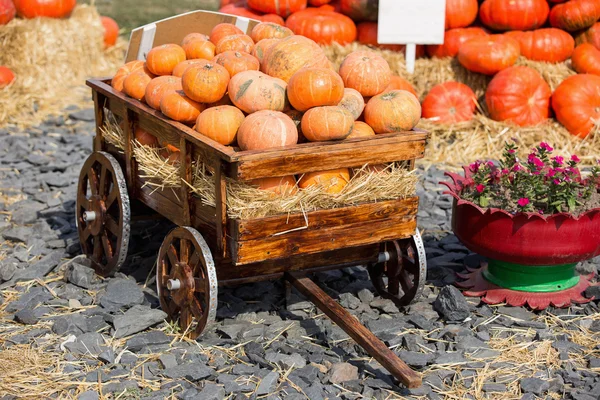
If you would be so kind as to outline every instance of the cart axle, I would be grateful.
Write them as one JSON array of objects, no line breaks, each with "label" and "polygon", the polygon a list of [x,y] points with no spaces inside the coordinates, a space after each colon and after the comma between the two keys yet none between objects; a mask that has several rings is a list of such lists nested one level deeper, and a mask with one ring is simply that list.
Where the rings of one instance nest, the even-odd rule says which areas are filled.
[{"label": "cart axle", "polygon": [[387,251],[383,251],[378,254],[378,263],[382,263],[390,261],[391,257],[389,252]]},{"label": "cart axle", "polygon": [[96,212],[94,211],[85,211],[82,216],[83,221],[88,222],[90,222],[95,221],[96,217]]},{"label": "cart axle", "polygon": [[166,285],[168,290],[176,290],[181,288],[181,283],[179,279],[170,279],[167,281],[167,285]]}]

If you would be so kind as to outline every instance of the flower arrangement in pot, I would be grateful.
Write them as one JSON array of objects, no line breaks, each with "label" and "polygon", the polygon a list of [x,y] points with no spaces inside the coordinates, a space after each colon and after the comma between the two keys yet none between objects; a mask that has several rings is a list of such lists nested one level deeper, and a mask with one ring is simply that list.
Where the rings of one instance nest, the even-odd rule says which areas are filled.
[{"label": "flower arrangement in pot", "polygon": [[459,274],[465,281],[458,283],[468,296],[481,296],[483,301],[489,304],[507,303],[514,306],[521,306],[527,303],[532,309],[543,309],[549,306],[562,307],[590,301],[581,295],[590,284],[590,276],[579,276],[574,268],[578,262],[590,259],[600,254],[600,168],[594,167],[584,176],[579,168],[580,160],[575,154],[568,159],[558,156],[552,156],[553,148],[543,141],[531,151],[526,160],[518,159],[516,144],[507,143],[499,163],[478,161],[463,168],[464,176],[446,172],[453,182],[442,182],[450,189],[444,193],[454,196],[452,220],[452,228],[456,236],[467,248],[487,258],[480,268],[472,269],[466,274]]}]

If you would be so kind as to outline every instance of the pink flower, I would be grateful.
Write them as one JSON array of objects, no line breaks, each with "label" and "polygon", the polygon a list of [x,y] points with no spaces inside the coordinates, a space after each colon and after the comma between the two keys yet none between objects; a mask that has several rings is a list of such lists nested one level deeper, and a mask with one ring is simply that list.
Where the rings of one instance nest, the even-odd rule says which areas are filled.
[{"label": "pink flower", "polygon": [[563,165],[564,161],[564,157],[560,156],[556,156],[551,159],[558,165]]},{"label": "pink flower", "polygon": [[530,154],[528,158],[528,163],[533,165],[540,169],[544,167],[544,163],[536,156],[532,154]]},{"label": "pink flower", "polygon": [[546,150],[548,152],[552,152],[553,150],[553,148],[545,142],[541,142],[539,146],[542,149]]},{"label": "pink flower", "polygon": [[477,173],[481,164],[479,161],[477,161],[469,165],[470,170],[476,173],[476,171]]},{"label": "pink flower", "polygon": [[571,157],[571,161],[575,162],[576,163],[580,162],[580,160],[578,156],[576,155],[572,155]]},{"label": "pink flower", "polygon": [[482,193],[485,189],[485,186],[482,184],[480,184],[476,186],[476,189],[478,193]]},{"label": "pink flower", "polygon": [[556,172],[556,170],[554,169],[550,169],[547,174],[546,177],[552,178],[551,177],[555,176]]},{"label": "pink flower", "polygon": [[[517,151],[513,149],[509,149],[508,152],[509,154],[513,154]],[[599,162],[600,164],[600,159]]]},{"label": "pink flower", "polygon": [[501,174],[504,175],[508,174],[509,172],[509,170],[505,168],[501,170]]},{"label": "pink flower", "polygon": [[529,199],[525,197],[524,198],[520,198],[517,203],[520,207],[524,207],[528,205],[529,203]]},{"label": "pink flower", "polygon": [[561,183],[560,179],[554,179],[553,182],[555,185],[559,185]]},{"label": "pink flower", "polygon": [[517,172],[521,170],[521,168],[519,164],[515,164],[512,168],[512,171]]}]

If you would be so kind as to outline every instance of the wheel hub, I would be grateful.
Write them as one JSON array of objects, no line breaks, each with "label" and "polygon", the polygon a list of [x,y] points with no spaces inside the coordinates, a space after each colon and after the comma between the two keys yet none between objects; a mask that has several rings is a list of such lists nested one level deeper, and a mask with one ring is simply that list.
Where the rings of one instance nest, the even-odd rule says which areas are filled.
[{"label": "wheel hub", "polygon": [[92,195],[89,200],[89,211],[84,214],[84,220],[89,224],[92,235],[96,235],[100,234],[103,229],[106,211],[105,203],[102,197],[98,195]]},{"label": "wheel hub", "polygon": [[170,290],[173,301],[180,307],[188,305],[193,299],[195,288],[195,283],[192,269],[185,263],[179,262],[173,266],[173,269],[171,277],[166,285],[167,289]]}]

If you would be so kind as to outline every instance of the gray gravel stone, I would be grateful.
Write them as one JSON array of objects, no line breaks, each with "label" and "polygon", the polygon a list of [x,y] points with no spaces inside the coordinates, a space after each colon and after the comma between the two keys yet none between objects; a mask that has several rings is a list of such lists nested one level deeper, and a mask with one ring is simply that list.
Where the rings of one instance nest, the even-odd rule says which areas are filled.
[{"label": "gray gravel stone", "polygon": [[296,353],[289,355],[271,352],[267,353],[265,359],[270,362],[275,363],[280,365],[287,370],[291,368],[301,368],[306,365],[306,361],[300,354]]},{"label": "gray gravel stone", "polygon": [[77,399],[80,400],[97,400],[99,399],[99,395],[97,392],[93,391],[85,391],[79,395]]},{"label": "gray gravel stone", "polygon": [[448,321],[462,321],[470,315],[470,308],[461,292],[453,286],[446,286],[442,288],[433,305],[435,310],[445,319]]},{"label": "gray gravel stone", "polygon": [[368,304],[372,301],[373,301],[374,297],[373,292],[368,289],[364,288],[358,291],[358,297],[363,303]]},{"label": "gray gravel stone", "polygon": [[343,363],[336,363],[332,365],[329,376],[329,381],[333,384],[338,384],[349,381],[358,379],[358,368],[351,364],[345,362]]},{"label": "gray gravel stone", "polygon": [[3,281],[8,281],[14,276],[16,271],[17,271],[16,265],[18,265],[14,262],[9,262],[5,261],[0,264],[0,281],[5,282]]},{"label": "gray gravel stone", "polygon": [[110,280],[106,288],[106,292],[100,297],[99,302],[105,308],[111,310],[117,310],[121,308],[128,308],[137,305],[142,304],[144,300],[144,295],[140,287],[133,281],[129,279],[115,279]]},{"label": "gray gravel stone", "polygon": [[192,362],[192,363],[183,364],[173,367],[165,369],[162,373],[165,376],[171,379],[185,378],[191,381],[198,381],[206,378],[210,376],[214,373],[214,370],[204,365],[197,363]]},{"label": "gray gravel stone", "polygon": [[88,355],[97,356],[101,353],[106,350],[105,341],[101,334],[94,332],[86,333],[79,335],[75,341],[67,343],[64,346],[72,353],[78,355]]},{"label": "gray gravel stone", "polygon": [[276,390],[279,378],[279,373],[275,371],[271,371],[261,380],[256,390],[256,394],[259,396],[270,394]]},{"label": "gray gravel stone", "polygon": [[134,352],[141,350],[143,347],[164,344],[168,343],[172,340],[162,331],[149,331],[151,332],[146,332],[135,335],[126,341],[126,347],[130,350]]},{"label": "gray gravel stone", "polygon": [[143,306],[134,306],[124,314],[114,318],[113,324],[115,328],[115,338],[120,338],[140,332],[157,324],[164,321],[167,317],[167,314],[161,310],[153,309]]},{"label": "gray gravel stone", "polygon": [[205,386],[196,397],[199,400],[221,400],[225,398],[225,391],[223,387],[212,383],[207,383]]},{"label": "gray gravel stone", "polygon": [[93,269],[83,265],[76,263],[71,263],[67,268],[65,272],[65,277],[67,281],[77,286],[87,289],[89,289],[99,281]]},{"label": "gray gravel stone", "polygon": [[413,367],[423,367],[431,363],[436,357],[436,355],[432,353],[420,353],[409,351],[400,351],[399,354],[400,359],[404,361],[407,364]]},{"label": "gray gravel stone", "polygon": [[26,325],[35,325],[39,320],[39,318],[35,315],[34,311],[28,308],[24,308],[16,313],[15,315],[15,319],[19,322]]},{"label": "gray gravel stone", "polygon": [[540,396],[547,392],[550,386],[549,382],[538,378],[522,378],[519,382],[521,389],[524,393],[532,393],[536,395]]}]

